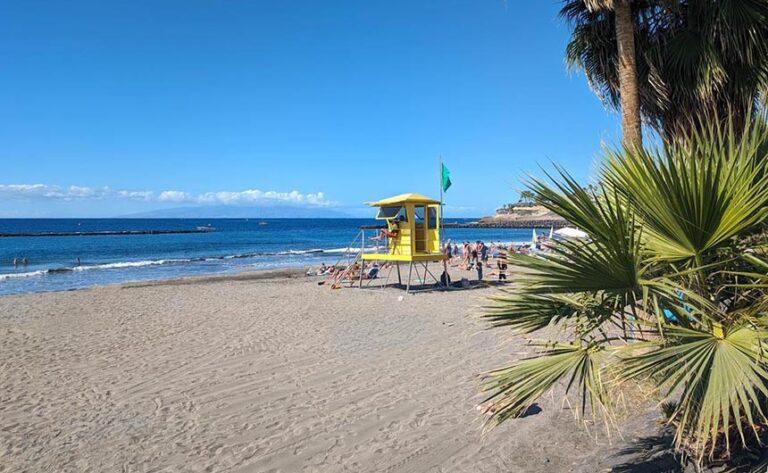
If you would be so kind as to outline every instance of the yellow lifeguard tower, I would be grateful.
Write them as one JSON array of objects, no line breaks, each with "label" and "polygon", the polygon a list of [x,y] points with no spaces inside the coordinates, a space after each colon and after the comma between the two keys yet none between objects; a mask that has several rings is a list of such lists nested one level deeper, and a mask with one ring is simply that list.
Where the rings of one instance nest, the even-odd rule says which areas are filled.
[{"label": "yellow lifeguard tower", "polygon": [[[444,261],[444,257],[440,249],[441,209],[441,202],[416,193],[407,193],[367,203],[369,206],[379,208],[375,219],[384,221],[386,226],[378,227],[362,227],[363,246],[359,257],[364,261],[380,261],[391,262],[397,267],[398,281],[402,286],[402,278],[400,272],[400,263],[405,262],[409,263],[408,279],[406,285],[406,291],[410,290],[412,272],[415,266],[418,275],[420,265],[424,270],[422,281],[426,281],[428,273],[438,285],[442,282],[429,271],[428,263]],[[376,235],[372,235],[370,240],[375,240],[377,244],[374,248],[367,248],[365,230],[376,230]]]}]

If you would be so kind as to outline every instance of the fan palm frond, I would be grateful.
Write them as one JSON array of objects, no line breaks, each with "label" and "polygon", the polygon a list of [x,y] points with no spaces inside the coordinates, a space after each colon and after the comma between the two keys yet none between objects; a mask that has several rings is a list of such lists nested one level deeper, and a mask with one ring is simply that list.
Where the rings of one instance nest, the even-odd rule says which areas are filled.
[{"label": "fan palm frond", "polygon": [[512,366],[487,373],[483,391],[492,393],[483,403],[490,414],[489,422],[495,424],[512,417],[519,417],[543,395],[551,390],[561,381],[566,381],[566,394],[575,390],[580,402],[580,411],[583,416],[589,411],[593,416],[610,417],[611,407],[607,389],[603,379],[601,364],[605,349],[596,343],[582,344],[555,343],[543,344],[544,350],[532,357],[517,361]]},{"label": "fan palm frond", "polygon": [[657,259],[703,264],[705,255],[766,219],[768,215],[768,179],[763,161],[756,159],[758,148],[768,140],[768,135],[746,132],[744,138],[737,142],[723,134],[714,126],[705,131],[693,130],[690,138],[684,142],[668,145],[663,153],[659,148],[649,151],[607,152],[608,156],[602,171],[603,179],[622,192],[632,205],[643,224],[648,248]]},{"label": "fan palm frond", "polygon": [[667,340],[660,343],[657,349],[625,359],[626,369],[621,371],[621,376],[626,379],[653,376],[665,390],[668,396],[680,396],[671,418],[678,419],[680,426],[675,437],[678,446],[687,438],[694,438],[695,448],[701,455],[713,453],[721,433],[725,433],[726,449],[730,448],[731,432],[736,432],[743,443],[745,442],[745,429],[750,429],[757,436],[754,425],[758,422],[768,422],[763,410],[760,396],[768,396],[765,350],[762,344],[766,334],[754,328],[745,326],[728,328],[716,326],[709,332],[671,326],[666,331]]},{"label": "fan palm frond", "polygon": [[[676,430],[676,447],[701,463],[714,455],[727,458],[734,447],[752,444],[768,431],[768,352],[768,124],[761,114],[742,128],[735,120],[696,124],[657,149],[607,150],[598,185],[585,190],[568,173],[559,169],[551,184],[534,178],[528,183],[536,201],[591,235],[588,241],[568,240],[552,242],[544,254],[512,256],[514,285],[495,296],[485,308],[485,316],[496,327],[509,327],[527,335],[554,326],[562,341],[539,346],[543,350],[487,375],[485,385],[492,425],[518,415],[545,393],[564,382],[567,394],[577,390],[582,404],[581,412],[610,419],[612,409],[607,389],[622,390],[622,381],[645,380],[655,383],[665,398],[675,400],[667,415]],[[608,366],[618,383],[606,383]]]}]

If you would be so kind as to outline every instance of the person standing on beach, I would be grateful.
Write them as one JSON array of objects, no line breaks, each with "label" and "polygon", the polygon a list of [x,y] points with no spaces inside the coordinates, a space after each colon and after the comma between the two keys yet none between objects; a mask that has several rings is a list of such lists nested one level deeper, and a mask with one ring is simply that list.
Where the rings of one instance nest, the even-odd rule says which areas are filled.
[{"label": "person standing on beach", "polygon": [[443,254],[445,258],[449,263],[452,258],[453,256],[452,251],[452,247],[451,242],[449,239],[446,244],[443,248]]},{"label": "person standing on beach", "polygon": [[479,241],[478,244],[480,256],[480,258],[483,263],[487,263],[488,261],[488,247],[481,241]]},{"label": "person standing on beach", "polygon": [[471,245],[470,256],[470,262],[468,268],[468,270],[472,268],[473,265],[479,263],[478,255],[478,251],[477,244],[473,244],[475,245]]},{"label": "person standing on beach", "polygon": [[476,266],[478,281],[482,281],[483,279],[483,264],[481,261],[477,261],[476,264]]}]

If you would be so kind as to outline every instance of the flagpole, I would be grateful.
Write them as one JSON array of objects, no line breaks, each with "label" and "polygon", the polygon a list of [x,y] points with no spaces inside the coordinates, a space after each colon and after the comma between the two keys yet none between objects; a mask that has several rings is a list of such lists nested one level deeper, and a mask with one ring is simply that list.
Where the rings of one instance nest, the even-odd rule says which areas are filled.
[{"label": "flagpole", "polygon": [[443,162],[441,154],[439,157],[439,177],[440,199],[440,207],[439,230],[440,237],[439,240],[439,246],[441,253],[443,250],[442,244],[443,238],[443,212],[444,208],[443,197]]}]

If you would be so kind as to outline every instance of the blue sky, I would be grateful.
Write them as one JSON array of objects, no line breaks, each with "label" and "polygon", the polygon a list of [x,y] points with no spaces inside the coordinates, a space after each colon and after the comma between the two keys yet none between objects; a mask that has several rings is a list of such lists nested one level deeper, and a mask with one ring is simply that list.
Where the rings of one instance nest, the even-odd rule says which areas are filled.
[{"label": "blue sky", "polygon": [[360,203],[400,192],[438,193],[438,158],[441,154],[452,173],[453,187],[445,194],[448,215],[478,217],[517,197],[521,177],[553,162],[563,165],[582,181],[588,179],[604,142],[618,142],[619,116],[605,110],[580,74],[567,73],[563,57],[569,30],[557,16],[559,1],[517,2],[499,0],[391,1],[231,0],[97,0],[45,1],[2,2],[0,18],[0,216],[112,216],[167,207],[216,204],[249,205],[285,204],[335,207],[356,215],[366,215]]}]

